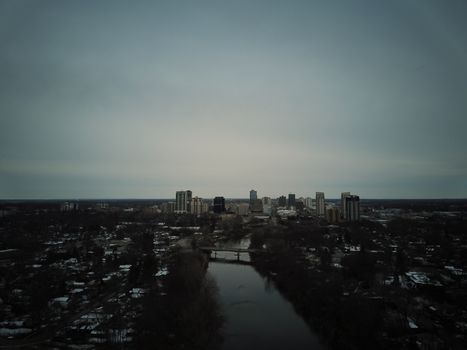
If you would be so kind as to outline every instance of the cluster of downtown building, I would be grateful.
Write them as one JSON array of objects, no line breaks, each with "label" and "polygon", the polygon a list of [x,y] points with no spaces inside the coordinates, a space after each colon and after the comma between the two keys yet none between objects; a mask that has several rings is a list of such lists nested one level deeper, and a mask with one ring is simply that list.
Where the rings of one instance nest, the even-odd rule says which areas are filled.
[{"label": "cluster of downtown building", "polygon": [[163,213],[188,214],[199,215],[209,213],[215,213],[219,214],[226,213],[234,214],[242,216],[254,215],[259,216],[268,216],[277,215],[281,217],[294,217],[299,214],[308,213],[324,219],[331,223],[343,221],[358,221],[360,218],[360,199],[358,195],[353,195],[349,192],[342,192],[341,195],[340,205],[326,201],[324,192],[316,192],[315,198],[307,197],[296,198],[295,194],[291,193],[287,196],[281,196],[275,199],[268,197],[258,198],[258,191],[251,189],[249,195],[249,201],[230,200],[226,202],[225,198],[221,196],[214,197],[212,200],[204,199],[193,195],[191,190],[176,191],[175,200],[163,203],[160,208]]}]

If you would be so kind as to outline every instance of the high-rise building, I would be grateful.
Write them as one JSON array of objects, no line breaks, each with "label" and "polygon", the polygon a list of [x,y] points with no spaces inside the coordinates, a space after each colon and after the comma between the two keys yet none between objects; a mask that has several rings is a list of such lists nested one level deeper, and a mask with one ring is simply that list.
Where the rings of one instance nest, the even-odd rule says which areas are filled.
[{"label": "high-rise building", "polygon": [[186,213],[190,212],[190,207],[192,199],[192,191],[188,190],[184,191],[178,191],[176,192],[175,213]]},{"label": "high-rise building", "polygon": [[325,216],[325,208],[326,210],[325,203],[325,199],[324,192],[316,192],[316,214],[321,217]]},{"label": "high-rise building", "polygon": [[278,206],[281,207],[286,207],[287,205],[287,198],[285,196],[281,196],[277,199],[278,203]]},{"label": "high-rise building", "polygon": [[355,195],[351,195],[346,197],[345,198],[345,204],[346,212],[345,216],[347,221],[359,221],[360,217],[360,200],[359,196]]},{"label": "high-rise building", "polygon": [[340,215],[339,210],[337,207],[333,206],[331,207],[326,209],[326,220],[330,223],[336,223],[340,221]]},{"label": "high-rise building", "polygon": [[262,210],[263,214],[270,215],[271,215],[272,211],[272,199],[269,197],[263,197],[262,200]]},{"label": "high-rise building", "polygon": [[311,208],[312,206],[312,198],[310,197],[306,197],[304,201],[305,205],[307,208]]},{"label": "high-rise building", "polygon": [[216,197],[215,197],[213,201],[213,212],[218,214],[222,213],[226,211],[225,204],[225,198],[220,196]]},{"label": "high-rise building", "polygon": [[197,197],[193,197],[191,203],[190,211],[191,213],[196,215],[200,215],[209,211],[209,205],[202,200],[202,198]]},{"label": "high-rise building", "polygon": [[257,191],[252,189],[251,191],[250,189],[249,196],[250,200],[250,204],[257,199]]},{"label": "high-rise building", "polygon": [[344,220],[347,220],[346,214],[347,215],[346,207],[346,203],[345,198],[351,195],[350,192],[342,192],[341,195],[341,215]]},{"label": "high-rise building", "polygon": [[295,194],[289,194],[288,197],[288,207],[290,208],[294,208],[296,203],[295,202]]}]

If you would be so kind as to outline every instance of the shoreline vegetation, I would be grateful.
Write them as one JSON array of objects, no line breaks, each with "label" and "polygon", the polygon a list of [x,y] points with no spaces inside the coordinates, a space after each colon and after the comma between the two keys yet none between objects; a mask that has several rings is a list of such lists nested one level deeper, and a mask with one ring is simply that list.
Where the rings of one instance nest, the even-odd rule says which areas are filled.
[{"label": "shoreline vegetation", "polygon": [[143,301],[143,311],[138,323],[139,334],[138,349],[153,349],[155,339],[158,349],[174,349],[213,350],[220,349],[223,340],[222,329],[225,319],[218,298],[218,288],[215,280],[206,273],[208,264],[206,256],[200,252],[180,249],[173,253],[168,268],[168,274],[165,283],[151,290]]},{"label": "shoreline vegetation", "polygon": [[379,300],[371,300],[371,298],[351,297],[343,297],[342,278],[336,274],[329,273],[324,277],[325,272],[305,271],[295,264],[277,264],[267,255],[255,253],[252,258],[253,266],[258,273],[270,283],[272,282],[281,295],[292,304],[297,314],[301,316],[312,332],[316,333],[324,346],[330,349],[386,349],[378,340],[379,335],[377,332],[381,322],[381,316]]},{"label": "shoreline vegetation", "polygon": [[[431,344],[429,349],[460,348],[461,339],[448,335],[447,331],[457,332],[452,317],[456,311],[452,310],[450,316],[436,324],[430,323],[424,315],[423,307],[436,312],[439,306],[447,300],[458,305],[465,305],[465,300],[448,294],[442,285],[410,286],[405,275],[413,266],[411,242],[426,242],[442,248],[437,265],[444,266],[444,259],[449,259],[455,251],[448,237],[450,231],[457,232],[465,227],[465,222],[454,221],[443,225],[436,222],[416,222],[404,219],[395,219],[386,226],[367,221],[351,224],[343,223],[331,229],[319,222],[290,221],[277,225],[268,224],[252,232],[250,248],[263,250],[250,254],[252,265],[269,283],[273,282],[277,290],[292,304],[296,311],[319,337],[323,345],[331,349],[420,349],[421,339]],[[342,250],[345,245],[359,248],[352,253],[342,254]],[[397,253],[390,249],[391,243],[398,242]],[[383,241],[383,250],[375,244],[379,241]],[[413,315],[417,315],[418,325],[412,319]],[[450,282],[456,289],[456,281]]]}]

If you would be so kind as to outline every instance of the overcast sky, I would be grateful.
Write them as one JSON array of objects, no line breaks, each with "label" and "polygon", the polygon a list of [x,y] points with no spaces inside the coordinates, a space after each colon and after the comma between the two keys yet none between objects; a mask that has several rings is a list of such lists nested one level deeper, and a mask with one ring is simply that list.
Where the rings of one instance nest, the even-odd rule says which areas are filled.
[{"label": "overcast sky", "polygon": [[40,1],[4,0],[0,2],[0,198],[170,198],[177,189],[190,189],[198,196],[247,197],[251,188],[257,189],[259,196],[277,196],[291,192],[304,197],[323,190],[329,198],[338,197],[342,191],[350,191],[364,198],[406,198],[467,197],[467,1],[392,0],[342,1],[241,1]]}]

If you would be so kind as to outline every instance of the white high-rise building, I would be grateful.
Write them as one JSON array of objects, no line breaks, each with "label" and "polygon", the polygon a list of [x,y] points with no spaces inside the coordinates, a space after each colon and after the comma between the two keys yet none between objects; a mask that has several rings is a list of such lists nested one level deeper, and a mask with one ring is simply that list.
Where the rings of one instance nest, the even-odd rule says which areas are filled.
[{"label": "white high-rise building", "polygon": [[325,203],[325,199],[324,192],[316,192],[316,214],[321,217],[325,216],[325,209],[326,211]]},{"label": "white high-rise building", "polygon": [[312,201],[313,201],[311,197],[306,197],[304,201],[305,206],[308,208],[312,208]]},{"label": "white high-rise building", "polygon": [[192,191],[188,190],[184,191],[178,191],[176,192],[175,213],[187,213],[191,212],[190,207],[192,199]]},{"label": "white high-rise building", "polygon": [[197,197],[193,197],[191,202],[190,211],[191,213],[196,215],[200,215],[209,211],[209,205],[202,200],[202,198]]}]

